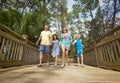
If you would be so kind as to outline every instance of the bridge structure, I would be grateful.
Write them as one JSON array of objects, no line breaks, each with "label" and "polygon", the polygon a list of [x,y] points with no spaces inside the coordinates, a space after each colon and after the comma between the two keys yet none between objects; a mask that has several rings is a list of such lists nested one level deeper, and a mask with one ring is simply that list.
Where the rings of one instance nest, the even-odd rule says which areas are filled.
[{"label": "bridge structure", "polygon": [[[85,64],[84,68],[78,67],[73,61],[69,61],[69,66],[62,68],[60,67],[61,61],[61,57],[59,57],[59,65],[56,67],[55,68],[51,59],[50,66],[48,67],[44,64],[43,67],[37,67],[37,65],[39,62],[39,57],[38,46],[28,40],[25,35],[22,37],[14,32],[4,25],[0,24],[0,83],[47,83],[74,83],[72,82],[79,83],[120,83],[120,36],[120,27],[117,27],[113,29],[113,30],[106,33],[99,37],[95,40],[90,43],[86,44],[84,48],[84,64]],[[44,56],[43,61],[46,61],[46,59]]]}]

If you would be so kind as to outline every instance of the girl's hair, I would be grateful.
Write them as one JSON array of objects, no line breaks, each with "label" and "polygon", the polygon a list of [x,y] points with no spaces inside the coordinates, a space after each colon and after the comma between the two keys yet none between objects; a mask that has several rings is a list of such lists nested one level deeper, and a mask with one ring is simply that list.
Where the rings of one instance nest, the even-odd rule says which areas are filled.
[{"label": "girl's hair", "polygon": [[53,34],[52,39],[55,40],[54,37],[55,35],[56,37],[56,39],[59,40],[58,35],[57,34]]},{"label": "girl's hair", "polygon": [[68,32],[67,28],[62,28],[62,32],[63,34],[65,29],[68,34]]}]

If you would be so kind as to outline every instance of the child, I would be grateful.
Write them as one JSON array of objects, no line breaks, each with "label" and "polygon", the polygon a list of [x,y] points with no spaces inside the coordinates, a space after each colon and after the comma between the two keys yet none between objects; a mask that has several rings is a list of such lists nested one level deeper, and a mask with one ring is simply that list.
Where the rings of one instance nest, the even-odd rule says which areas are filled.
[{"label": "child", "polygon": [[76,54],[77,58],[78,66],[80,66],[80,56],[81,58],[81,67],[85,67],[83,65],[83,47],[82,43],[81,36],[80,34],[77,34],[77,37],[73,44],[75,44],[76,50]]},{"label": "child", "polygon": [[[66,62],[66,66],[68,66],[68,53],[70,48],[70,44],[72,40],[72,38],[70,34],[68,32],[67,28],[63,28],[62,30],[62,34],[60,36],[60,40],[62,51],[62,67],[64,67],[64,63]],[[64,60],[65,60],[65,61],[64,62]]]},{"label": "child", "polygon": [[57,59],[58,57],[57,56],[59,55],[60,49],[59,50],[60,45],[57,34],[54,34],[53,37],[53,42],[52,40],[53,45],[52,56],[55,57],[55,66],[57,66]]}]

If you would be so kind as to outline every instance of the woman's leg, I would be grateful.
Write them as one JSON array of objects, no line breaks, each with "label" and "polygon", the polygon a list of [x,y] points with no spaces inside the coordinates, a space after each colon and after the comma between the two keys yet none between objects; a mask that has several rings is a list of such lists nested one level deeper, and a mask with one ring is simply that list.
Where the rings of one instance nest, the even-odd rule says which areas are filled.
[{"label": "woman's leg", "polygon": [[68,66],[68,54],[69,50],[67,48],[65,52],[66,56],[66,66]]},{"label": "woman's leg", "polygon": [[65,54],[65,48],[62,47],[62,68],[64,66]]}]

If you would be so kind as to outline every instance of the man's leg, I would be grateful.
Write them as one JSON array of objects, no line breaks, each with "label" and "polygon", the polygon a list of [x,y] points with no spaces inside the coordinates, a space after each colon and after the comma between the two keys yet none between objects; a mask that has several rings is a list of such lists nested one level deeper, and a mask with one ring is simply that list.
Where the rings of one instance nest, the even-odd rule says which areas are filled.
[{"label": "man's leg", "polygon": [[47,66],[49,66],[49,54],[47,54]]},{"label": "man's leg", "polygon": [[42,62],[43,52],[40,52],[40,64],[42,64]]},{"label": "man's leg", "polygon": [[44,54],[45,52],[47,56],[47,66],[49,66],[49,57],[50,47],[49,46],[45,46]]},{"label": "man's leg", "polygon": [[44,47],[41,45],[39,49],[40,53],[39,51],[39,58],[40,62],[38,66],[39,67],[41,67],[42,62],[43,54]]}]

